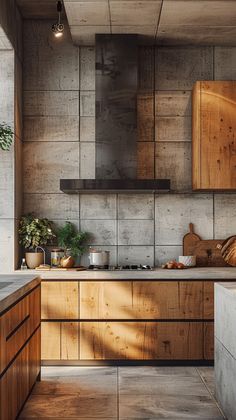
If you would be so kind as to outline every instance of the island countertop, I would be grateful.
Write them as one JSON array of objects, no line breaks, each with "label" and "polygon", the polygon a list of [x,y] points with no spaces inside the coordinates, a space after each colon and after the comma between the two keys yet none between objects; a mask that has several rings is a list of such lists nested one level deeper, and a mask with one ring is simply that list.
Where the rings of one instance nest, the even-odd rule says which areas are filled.
[{"label": "island countertop", "polygon": [[40,284],[41,279],[39,274],[34,272],[34,274],[30,273],[24,274],[26,273],[21,272],[22,275],[20,276],[17,274],[0,274],[0,314],[22,297],[28,292]]},{"label": "island countertop", "polygon": [[[100,280],[109,281],[124,280],[144,280],[148,281],[157,280],[214,280],[219,281],[236,280],[236,267],[194,267],[196,268],[178,269],[173,270],[169,269],[155,268],[152,270],[119,270],[115,271],[109,270],[100,270],[94,271],[90,270],[82,271],[66,271],[52,270],[48,271],[32,270],[27,271],[28,274],[40,276],[42,280],[79,280],[83,281],[89,280],[93,281]],[[18,276],[25,275],[25,273],[19,270],[14,273]]]}]

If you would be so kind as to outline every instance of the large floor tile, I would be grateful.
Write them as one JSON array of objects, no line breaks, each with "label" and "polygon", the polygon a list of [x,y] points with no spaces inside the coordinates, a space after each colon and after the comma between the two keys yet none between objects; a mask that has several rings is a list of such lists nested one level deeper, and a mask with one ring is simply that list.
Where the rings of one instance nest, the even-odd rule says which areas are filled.
[{"label": "large floor tile", "polygon": [[197,370],[199,374],[204,382],[206,386],[212,394],[213,396],[215,391],[214,378],[214,369],[211,367],[207,367],[207,366],[205,367],[198,367]]}]

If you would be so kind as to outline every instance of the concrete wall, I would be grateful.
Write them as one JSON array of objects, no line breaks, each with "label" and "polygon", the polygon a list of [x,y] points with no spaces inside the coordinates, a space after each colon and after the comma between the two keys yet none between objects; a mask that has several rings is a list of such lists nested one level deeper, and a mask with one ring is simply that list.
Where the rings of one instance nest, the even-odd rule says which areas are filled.
[{"label": "concrete wall", "polygon": [[0,0],[0,122],[4,121],[11,125],[15,132],[14,143],[9,152],[0,150],[0,173],[1,183],[0,192],[1,196],[0,207],[0,264],[2,272],[6,272],[11,271],[18,262],[17,227],[18,220],[22,212],[22,107],[22,23],[20,14],[13,0]]},{"label": "concrete wall", "polygon": [[[94,48],[78,47],[72,46],[68,31],[62,43],[58,43],[50,36],[50,22],[26,21],[24,25],[24,47],[25,51],[24,76],[24,212],[34,211],[39,217],[47,217],[60,224],[67,220],[74,222],[80,229],[91,232],[90,244],[111,251],[111,263],[140,262],[154,264],[160,264],[167,259],[176,257],[182,253],[182,236],[186,233],[190,221],[194,223],[196,230],[204,239],[223,238],[236,232],[236,194],[191,194],[191,89],[196,80],[205,80],[236,79],[236,48],[204,47],[165,47],[156,49],[155,82],[155,121],[156,177],[170,177],[175,194],[155,195],[150,194],[138,195],[131,194],[81,195],[68,196],[59,192],[59,178],[64,177],[71,178],[75,177],[94,178],[95,104]],[[87,262],[86,256],[83,261]]]}]

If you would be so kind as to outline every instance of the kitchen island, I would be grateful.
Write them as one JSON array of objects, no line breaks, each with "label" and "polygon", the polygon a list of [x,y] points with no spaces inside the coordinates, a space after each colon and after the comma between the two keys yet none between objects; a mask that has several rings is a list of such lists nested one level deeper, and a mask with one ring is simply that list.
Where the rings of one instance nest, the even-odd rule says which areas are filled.
[{"label": "kitchen island", "polygon": [[215,325],[215,382],[216,396],[228,420],[234,420],[236,417],[236,405],[235,407],[236,395],[235,381],[236,373],[236,335],[235,331],[236,319],[236,283],[215,284]]},{"label": "kitchen island", "polygon": [[147,270],[97,271],[45,271],[39,272],[42,279],[42,364],[94,364],[141,363],[167,364],[171,363],[192,364],[211,364],[214,358],[214,282],[236,281],[236,268],[225,267],[213,268],[204,267],[179,270],[155,269],[151,271]]},{"label": "kitchen island", "polygon": [[38,275],[23,274],[22,276],[4,274],[0,276],[0,420],[10,420],[15,419],[20,411],[40,373],[40,288],[41,280]]}]

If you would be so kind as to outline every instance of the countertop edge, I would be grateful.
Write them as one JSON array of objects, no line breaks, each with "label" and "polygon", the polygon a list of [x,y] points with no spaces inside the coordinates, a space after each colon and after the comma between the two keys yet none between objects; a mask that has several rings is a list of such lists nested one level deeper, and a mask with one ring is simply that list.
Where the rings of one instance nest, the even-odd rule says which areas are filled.
[{"label": "countertop edge", "polygon": [[[19,288],[11,292],[10,290],[9,294],[6,297],[0,298],[0,316],[7,310],[19,300],[25,296],[26,294],[39,285],[40,285],[41,281],[41,277],[42,276],[38,275],[34,278],[32,279],[28,279],[30,280],[25,282],[27,283],[19,285]],[[5,274],[6,278],[10,274]]]}]

